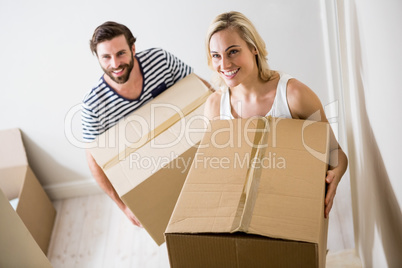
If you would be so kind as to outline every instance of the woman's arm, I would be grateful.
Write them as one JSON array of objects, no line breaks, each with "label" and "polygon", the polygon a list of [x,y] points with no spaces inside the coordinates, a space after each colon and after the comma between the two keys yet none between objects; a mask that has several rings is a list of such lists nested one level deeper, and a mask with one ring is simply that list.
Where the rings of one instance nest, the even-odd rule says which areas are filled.
[{"label": "woman's arm", "polygon": [[[325,122],[328,122],[322,105],[316,94],[308,87],[296,79],[292,79],[288,81],[287,94],[288,102],[293,119],[294,118]],[[327,218],[332,207],[337,187],[347,168],[348,162],[347,156],[343,151],[336,139],[331,127],[330,130],[330,155],[329,166],[326,178],[327,188],[327,192],[325,200],[325,209],[324,214]]]}]

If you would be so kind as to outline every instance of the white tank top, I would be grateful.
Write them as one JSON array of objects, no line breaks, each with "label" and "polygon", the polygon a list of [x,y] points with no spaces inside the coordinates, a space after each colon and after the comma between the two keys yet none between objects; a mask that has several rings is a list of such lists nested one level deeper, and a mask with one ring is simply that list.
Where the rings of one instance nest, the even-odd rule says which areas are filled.
[{"label": "white tank top", "polygon": [[[287,86],[288,80],[292,78],[291,76],[287,74],[280,73],[280,79],[278,83],[275,98],[271,110],[265,115],[268,116],[286,118],[292,118],[288,104],[286,94],[287,90]],[[222,93],[220,105],[220,119],[222,120],[235,119],[231,113],[230,92],[228,88],[225,88]]]}]

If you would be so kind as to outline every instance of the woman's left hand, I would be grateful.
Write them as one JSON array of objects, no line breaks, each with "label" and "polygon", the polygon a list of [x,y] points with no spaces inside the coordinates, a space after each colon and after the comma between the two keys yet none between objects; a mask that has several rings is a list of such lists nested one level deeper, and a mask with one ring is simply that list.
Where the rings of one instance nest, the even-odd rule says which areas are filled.
[{"label": "woman's left hand", "polygon": [[325,200],[325,207],[324,214],[325,218],[328,218],[329,216],[330,211],[333,205],[334,199],[339,181],[334,171],[332,170],[328,170],[326,179],[327,187],[326,195]]}]

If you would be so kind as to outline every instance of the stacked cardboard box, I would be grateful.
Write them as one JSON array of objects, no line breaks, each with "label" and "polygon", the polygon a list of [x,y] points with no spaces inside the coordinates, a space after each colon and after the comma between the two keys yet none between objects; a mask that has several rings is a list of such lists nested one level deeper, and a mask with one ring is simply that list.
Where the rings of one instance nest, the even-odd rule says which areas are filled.
[{"label": "stacked cardboard box", "polygon": [[328,150],[329,124],[291,119],[267,118],[256,118],[219,121],[212,121],[202,140],[166,231],[166,239],[171,267],[325,267],[327,229],[327,221],[324,216],[325,179],[329,154]]},{"label": "stacked cardboard box", "polygon": [[[29,166],[19,129],[8,130],[0,131],[0,231],[0,267],[52,267],[46,256],[49,245],[54,223],[56,212],[51,202],[46,194]],[[18,199],[18,203],[15,211],[8,201]]]},{"label": "stacked cardboard box", "polygon": [[97,138],[93,143],[89,144],[89,150],[98,164],[102,168],[123,201],[131,210],[158,245],[164,243],[164,232],[185,179],[197,148],[196,146],[202,137],[206,124],[203,114],[203,109],[205,101],[210,94],[209,90],[196,75],[192,74],[183,79],[151,101],[141,107]]}]

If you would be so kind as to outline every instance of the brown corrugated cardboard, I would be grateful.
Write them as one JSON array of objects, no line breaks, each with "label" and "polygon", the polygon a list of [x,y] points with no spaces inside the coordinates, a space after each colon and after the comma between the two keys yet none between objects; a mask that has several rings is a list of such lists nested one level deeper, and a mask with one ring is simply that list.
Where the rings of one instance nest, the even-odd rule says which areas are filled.
[{"label": "brown corrugated cardboard", "polygon": [[[0,166],[1,210],[1,224],[0,228],[1,236],[0,266],[11,267],[28,267],[35,263],[44,265],[40,267],[51,267],[46,256],[53,228],[56,212],[51,202],[32,171],[29,167],[19,129],[8,130],[0,131],[0,146],[2,149],[0,152]],[[15,212],[8,201],[18,197],[19,201]]]},{"label": "brown corrugated cardboard", "polygon": [[266,267],[275,263],[283,267],[301,266],[306,267],[325,267],[327,221],[324,216],[325,179],[329,154],[328,150],[329,124],[302,120],[274,118],[255,118],[218,121],[212,121],[208,132],[204,135],[166,231],[166,238],[171,267],[189,266],[194,267]]},{"label": "brown corrugated cardboard", "polygon": [[0,222],[0,267],[52,267],[44,252],[40,248],[32,235],[19,217],[9,203],[7,198],[0,188],[0,213],[1,217]]},{"label": "brown corrugated cardboard", "polygon": [[141,107],[97,138],[93,143],[89,144],[89,149],[94,158],[105,173],[123,201],[131,210],[158,245],[164,243],[164,232],[196,151],[196,146],[202,138],[205,122],[203,115],[203,104],[210,93],[208,88],[192,73],[183,79],[151,101]]}]

